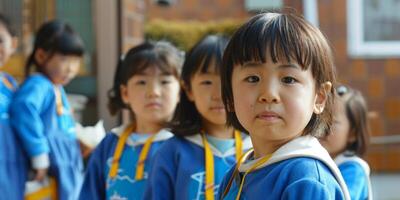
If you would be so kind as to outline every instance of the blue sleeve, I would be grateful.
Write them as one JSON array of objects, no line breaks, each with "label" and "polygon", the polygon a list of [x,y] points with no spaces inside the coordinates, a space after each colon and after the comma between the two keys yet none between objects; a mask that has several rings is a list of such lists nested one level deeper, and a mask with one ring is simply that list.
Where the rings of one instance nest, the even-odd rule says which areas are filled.
[{"label": "blue sleeve", "polygon": [[339,166],[339,168],[341,172],[349,191],[351,198],[352,199],[356,200],[361,199],[366,199],[368,196],[368,184],[366,179],[366,175],[362,167],[362,166],[355,162],[345,162]]},{"label": "blue sleeve", "polygon": [[175,146],[176,144],[171,143],[167,141],[163,145],[157,152],[154,157],[148,180],[146,191],[144,195],[144,199],[159,200],[163,199],[167,200],[170,199],[174,199],[175,193],[174,195],[175,187],[175,181],[177,172],[177,168],[175,159],[174,151],[171,151],[171,147]]},{"label": "blue sleeve", "polygon": [[105,190],[106,192],[105,170],[107,160],[111,155],[112,157],[117,141],[116,135],[108,134],[96,148],[92,153],[90,157],[88,162],[83,184],[81,190],[79,198],[80,200],[95,199],[97,200],[106,198]]},{"label": "blue sleeve", "polygon": [[[305,199],[303,200],[316,199],[331,199],[331,195],[327,187],[321,183],[313,179],[301,179],[295,182],[294,182],[287,186],[282,195],[282,199],[289,200],[289,199],[298,200]],[[335,197],[335,199],[341,199],[336,197]]]},{"label": "blue sleeve", "polygon": [[26,150],[30,157],[33,157],[45,153],[49,153],[49,147],[46,138],[44,134],[44,125],[40,115],[43,110],[46,109],[46,101],[50,95],[54,95],[51,92],[49,95],[49,85],[37,79],[31,79],[27,81],[22,86],[16,93],[10,108],[11,122],[16,131],[17,134],[22,141],[25,150]]}]

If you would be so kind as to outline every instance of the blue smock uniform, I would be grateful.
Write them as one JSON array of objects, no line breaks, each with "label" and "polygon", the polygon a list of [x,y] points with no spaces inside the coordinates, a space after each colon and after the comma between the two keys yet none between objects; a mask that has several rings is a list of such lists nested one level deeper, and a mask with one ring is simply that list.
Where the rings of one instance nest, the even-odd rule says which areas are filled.
[{"label": "blue smock uniform", "polygon": [[147,139],[150,137],[150,134],[131,134],[127,139],[123,148],[116,177],[112,178],[109,175],[115,150],[119,139],[127,126],[123,125],[112,130],[95,149],[90,157],[82,188],[79,199],[83,200],[92,199],[130,199],[128,200],[142,199],[148,179],[148,174],[153,156],[164,142],[164,141],[173,136],[168,130],[162,130],[155,135],[147,156],[147,158],[144,162],[144,177],[140,180],[135,179],[137,164],[141,152]]},{"label": "blue smock uniform", "polygon": [[17,199],[15,200],[23,199],[25,182],[27,177],[27,158],[22,148],[19,140],[16,136],[11,127],[9,112],[9,107],[13,97],[14,92],[17,88],[17,85],[14,79],[9,75],[5,73],[0,73],[0,191],[1,199]]},{"label": "blue smock uniform", "polygon": [[[145,199],[163,199],[188,200],[186,199],[196,200],[205,199],[205,154],[203,142],[200,134],[186,137],[180,137],[176,136],[165,142],[156,155],[154,161],[150,175],[148,186],[145,195]],[[229,150],[222,152],[210,142],[210,146],[213,154],[214,164],[214,195],[217,196],[219,186],[224,176],[228,171],[236,162],[236,150],[233,145]],[[242,149],[247,151],[251,146],[250,137],[242,133],[243,144]]]},{"label": "blue smock uniform", "polygon": [[[50,163],[49,170],[49,175],[56,178],[58,193],[59,200],[76,200],[83,178],[82,174],[83,170],[82,158],[79,145],[77,141],[75,130],[75,124],[67,98],[66,94],[62,86],[53,84],[47,77],[39,73],[28,77],[20,88],[16,93],[11,108],[11,122],[23,144],[22,146],[30,158],[33,158],[42,155],[48,155]],[[55,87],[57,87],[61,97],[62,107],[62,113],[58,112],[56,97]]]},{"label": "blue smock uniform", "polygon": [[[269,199],[273,200],[278,199],[336,199],[336,200],[343,199],[350,200],[349,194],[347,188],[338,168],[331,158],[328,153],[320,144],[317,139],[311,136],[302,136],[287,143],[274,152],[266,162],[251,170],[262,158],[254,159],[249,155],[238,168],[237,173],[234,173],[236,168],[232,168],[226,176],[220,188],[218,199],[233,200],[237,197],[245,172],[249,171],[245,178],[240,195],[240,199],[245,200]],[[228,184],[232,177],[231,185]],[[223,195],[226,190],[226,196]]]},{"label": "blue smock uniform", "polygon": [[347,186],[352,200],[359,200],[372,199],[372,191],[371,184],[369,176],[370,176],[370,169],[368,163],[359,157],[352,154],[352,155],[341,154],[334,159],[335,163],[337,164]]}]

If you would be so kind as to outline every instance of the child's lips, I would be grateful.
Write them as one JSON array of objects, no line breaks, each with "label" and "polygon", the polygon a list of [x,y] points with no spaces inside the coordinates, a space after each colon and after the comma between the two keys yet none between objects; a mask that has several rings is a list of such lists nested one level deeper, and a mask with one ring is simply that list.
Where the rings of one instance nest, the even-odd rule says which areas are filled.
[{"label": "child's lips", "polygon": [[258,119],[264,120],[267,121],[274,121],[280,119],[280,117],[277,113],[270,111],[265,111],[260,113],[255,117]]},{"label": "child's lips", "polygon": [[214,107],[210,107],[210,110],[214,111],[223,112],[225,111],[225,107],[223,106],[212,106]]},{"label": "child's lips", "polygon": [[153,103],[149,103],[144,106],[147,108],[160,108],[161,106],[161,104],[156,102],[151,102]]}]

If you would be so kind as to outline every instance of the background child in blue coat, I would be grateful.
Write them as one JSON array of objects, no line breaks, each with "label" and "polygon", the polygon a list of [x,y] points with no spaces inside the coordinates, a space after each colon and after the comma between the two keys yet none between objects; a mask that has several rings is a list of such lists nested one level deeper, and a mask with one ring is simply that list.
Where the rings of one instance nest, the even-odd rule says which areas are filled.
[{"label": "background child in blue coat", "polygon": [[[23,199],[23,195],[26,176],[26,156],[20,146],[20,142],[16,137],[12,130],[9,117],[9,107],[13,97],[14,92],[17,88],[17,84],[13,77],[6,73],[0,71],[0,193],[2,198],[7,199]],[[17,47],[17,39],[7,18],[0,14],[0,67],[2,67],[6,64],[10,57],[15,51]]]},{"label": "background child in blue coat", "polygon": [[372,199],[372,190],[369,177],[370,171],[369,165],[361,157],[365,154],[369,138],[369,129],[367,116],[368,112],[367,105],[360,91],[356,90],[344,85],[339,85],[336,89],[337,98],[334,105],[332,132],[327,137],[320,140],[322,145],[326,148],[338,166],[347,185],[352,200],[368,199]]},{"label": "background child in blue coat", "polygon": [[223,52],[228,41],[226,37],[214,35],[210,35],[198,42],[188,53],[183,66],[181,79],[184,89],[181,93],[181,98],[171,123],[172,131],[176,136],[165,143],[156,154],[150,175],[148,187],[144,199],[212,199],[216,197],[219,185],[226,172],[241,156],[243,149],[250,149],[250,138],[231,128],[226,126],[226,114],[221,97],[220,79],[219,74]]},{"label": "background child in blue coat", "polygon": [[179,99],[179,77],[183,60],[183,54],[168,42],[147,42],[130,49],[118,66],[114,78],[114,87],[110,90],[109,101],[110,113],[115,114],[125,107],[132,112],[133,118],[130,124],[120,126],[112,130],[103,140],[91,155],[82,190],[80,196],[81,200],[94,199],[142,199],[147,182],[151,162],[154,154],[165,140],[172,137],[172,133],[163,129],[172,116]]},{"label": "background child in blue coat", "polygon": [[333,91],[331,87],[335,80],[334,66],[330,48],[327,41],[320,31],[301,17],[293,14],[275,13],[264,13],[255,16],[239,28],[230,41],[224,54],[223,64],[221,69],[222,83],[222,97],[228,113],[227,122],[236,128],[249,133],[254,147],[254,151],[249,152],[227,175],[220,189],[220,199],[349,199],[347,189],[338,169],[326,150],[321,146],[316,137],[321,137],[328,130],[331,123],[331,109],[333,97]]},{"label": "background child in blue coat", "polygon": [[[69,25],[59,21],[52,21],[46,23],[41,26],[36,35],[33,50],[27,61],[26,68],[26,72],[27,78],[16,93],[13,101],[11,105],[11,120],[18,136],[22,142],[22,147],[27,153],[31,161],[31,167],[34,171],[34,179],[40,181],[48,175],[55,178],[58,186],[58,199],[76,200],[82,181],[82,163],[81,156],[75,133],[75,124],[63,85],[67,84],[78,72],[84,50],[82,40],[72,29]],[[34,67],[35,73],[31,74],[31,67]]]}]

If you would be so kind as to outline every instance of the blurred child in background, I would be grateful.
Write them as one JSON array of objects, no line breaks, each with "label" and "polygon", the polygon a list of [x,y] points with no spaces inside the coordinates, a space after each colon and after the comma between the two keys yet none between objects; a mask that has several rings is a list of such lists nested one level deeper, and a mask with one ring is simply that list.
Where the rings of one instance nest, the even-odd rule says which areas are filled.
[{"label": "blurred child in background", "polygon": [[[26,79],[17,92],[11,105],[11,118],[12,124],[22,142],[22,147],[27,153],[32,162],[30,166],[34,171],[33,179],[39,181],[43,181],[48,175],[55,178],[57,187],[58,199],[63,200],[76,200],[82,181],[82,161],[80,151],[75,133],[75,122],[72,116],[71,109],[65,92],[63,86],[71,81],[78,72],[84,51],[82,40],[78,35],[68,24],[58,21],[52,21],[46,23],[41,26],[36,35],[32,52],[29,57],[26,64]],[[34,66],[34,70],[30,69]]]},{"label": "blurred child in background", "polygon": [[[20,147],[21,146],[20,142],[12,130],[9,117],[9,107],[13,97],[14,92],[17,88],[17,84],[13,77],[4,72],[0,71],[0,149],[0,192],[1,198],[8,199],[23,199],[25,182],[27,174],[26,163],[26,156],[24,152]],[[0,67],[4,67],[11,55],[15,52],[18,43],[15,34],[12,29],[9,20],[0,13]]]},{"label": "blurred child in background", "polygon": [[226,37],[215,35],[211,35],[202,39],[188,52],[183,66],[181,79],[184,88],[181,92],[181,98],[171,124],[175,137],[165,142],[157,153],[151,170],[149,184],[144,199],[214,199],[217,195],[219,185],[223,177],[229,168],[238,161],[244,149],[249,149],[251,144],[248,136],[226,125],[226,114],[221,97],[220,69],[223,52],[228,41]]},{"label": "blurred child in background", "polygon": [[142,199],[147,182],[148,174],[154,154],[165,140],[172,137],[172,133],[164,129],[166,123],[170,121],[179,99],[179,77],[183,60],[183,54],[168,42],[146,42],[131,49],[119,63],[114,78],[114,84],[109,94],[109,107],[112,114],[116,114],[124,108],[130,110],[133,117],[129,124],[122,125],[111,130],[111,134],[108,134],[93,152],[89,160],[88,167],[80,196],[81,200],[94,199]]},{"label": "blurred child in background", "polygon": [[368,111],[366,102],[360,91],[356,90],[344,85],[336,86],[336,96],[339,97],[335,100],[334,107],[333,118],[332,133],[323,139],[320,140],[322,145],[326,148],[338,166],[349,190],[350,194],[352,200],[372,199],[372,190],[369,177],[370,175],[370,169],[368,163],[361,158],[365,153],[369,139],[369,129],[367,115]]}]

